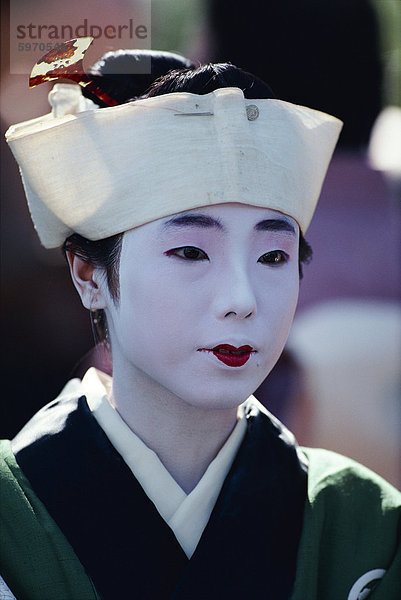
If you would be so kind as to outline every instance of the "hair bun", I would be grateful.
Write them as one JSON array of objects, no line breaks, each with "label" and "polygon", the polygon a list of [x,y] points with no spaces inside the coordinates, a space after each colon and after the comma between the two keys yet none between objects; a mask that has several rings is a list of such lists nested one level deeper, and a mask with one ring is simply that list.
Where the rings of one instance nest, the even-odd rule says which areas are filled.
[{"label": "hair bun", "polygon": [[[153,83],[160,77],[165,75],[170,71],[180,69],[192,69],[196,67],[188,58],[172,52],[151,50],[124,49],[105,53],[89,70],[88,74],[101,89],[112,98],[121,104],[142,96]],[[107,106],[84,87],[82,94],[102,107]]]}]

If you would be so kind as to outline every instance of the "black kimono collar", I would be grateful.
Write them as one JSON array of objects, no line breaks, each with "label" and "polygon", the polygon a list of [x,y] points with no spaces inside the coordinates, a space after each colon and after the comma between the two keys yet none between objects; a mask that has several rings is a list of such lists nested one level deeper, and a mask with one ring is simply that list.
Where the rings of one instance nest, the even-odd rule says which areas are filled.
[{"label": "black kimono collar", "polygon": [[12,445],[17,461],[35,491],[72,546],[104,600],[133,597],[137,600],[201,600],[259,598],[289,599],[293,587],[306,491],[306,464],[292,436],[281,423],[250,400],[246,406],[247,432],[222,489],[210,518],[192,558],[188,560],[175,537],[90,412],[84,396],[78,399],[59,399],[42,409],[13,440]]}]

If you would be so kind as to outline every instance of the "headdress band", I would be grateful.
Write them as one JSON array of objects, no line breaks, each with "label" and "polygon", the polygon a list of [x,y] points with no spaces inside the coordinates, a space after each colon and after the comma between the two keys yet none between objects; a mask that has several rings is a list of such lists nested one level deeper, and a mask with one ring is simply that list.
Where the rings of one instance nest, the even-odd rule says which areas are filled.
[{"label": "headdress band", "polygon": [[79,86],[57,84],[51,94],[53,114],[12,126],[5,136],[19,164],[33,220],[43,245],[47,247],[60,246],[71,233],[76,232],[92,240],[101,239],[175,213],[203,206],[233,202],[277,210],[294,218],[305,233],[313,214],[330,159],[342,125],[338,119],[315,110],[272,99],[247,100],[239,88],[222,88],[208,94],[172,93],[112,107],[93,110],[95,105],[82,97]]}]

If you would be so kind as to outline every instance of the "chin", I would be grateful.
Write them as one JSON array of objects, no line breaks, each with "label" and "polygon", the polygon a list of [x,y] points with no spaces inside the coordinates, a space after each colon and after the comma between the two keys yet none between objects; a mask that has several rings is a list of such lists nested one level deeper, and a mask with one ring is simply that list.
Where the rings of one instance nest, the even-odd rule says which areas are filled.
[{"label": "chin", "polygon": [[256,369],[247,372],[241,369],[225,371],[197,373],[193,378],[177,378],[174,382],[170,380],[171,386],[166,382],[168,390],[187,404],[201,409],[220,410],[227,410],[237,407],[253,394],[273,369],[275,362],[275,357],[269,357],[269,360],[259,363]]},{"label": "chin", "polygon": [[206,389],[200,385],[196,393],[186,394],[180,394],[181,399],[186,403],[197,408],[211,410],[229,410],[237,407],[244,402],[247,398],[253,394],[260,384],[258,383],[250,385],[245,385],[232,382],[228,385],[224,386],[210,386]]}]

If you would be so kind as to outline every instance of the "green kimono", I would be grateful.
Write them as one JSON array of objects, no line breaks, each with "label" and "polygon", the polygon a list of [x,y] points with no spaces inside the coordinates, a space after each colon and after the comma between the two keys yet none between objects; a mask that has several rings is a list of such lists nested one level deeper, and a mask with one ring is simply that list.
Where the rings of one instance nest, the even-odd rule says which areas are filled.
[{"label": "green kimono", "polygon": [[[79,486],[71,492],[75,479],[61,479],[62,486],[46,483],[68,467],[56,450],[49,454],[48,439],[60,438],[60,417],[53,433],[42,435],[43,418],[28,428],[31,442],[1,443],[1,538],[0,573],[18,600],[80,600],[121,597],[120,593],[139,600],[169,598],[263,598],[300,600],[398,600],[401,596],[401,494],[378,476],[351,460],[328,451],[303,448],[301,452],[274,417],[251,409],[249,413],[248,432],[225,483],[206,529],[192,558],[186,559],[174,537],[145,495],[136,487],[132,496],[139,496],[127,510],[137,515],[136,530],[120,542],[124,549],[115,572],[112,562],[120,541],[110,550],[110,540],[99,552],[103,531],[108,525],[101,521],[102,509],[95,525],[90,524],[91,512],[80,514],[79,497],[92,493]],[[91,471],[86,460],[102,463],[102,452],[116,463],[110,471],[106,462],[99,467],[114,491],[118,493],[112,470],[125,468],[89,412],[82,397],[77,403],[65,409],[63,419],[75,433],[73,447],[78,446],[77,459],[67,453],[71,451],[67,436],[63,442],[68,466],[72,460],[75,474],[82,461],[87,478],[97,480],[96,467]],[[78,537],[86,527],[100,537],[92,543],[85,532],[82,544]],[[46,418],[60,410],[60,403],[43,409]],[[53,472],[45,464],[47,454],[57,456]],[[91,450],[92,435],[98,436],[100,455]],[[109,552],[99,571],[91,560],[95,555],[97,564]],[[117,571],[127,554],[131,555],[124,570]],[[73,534],[66,522],[77,529]],[[79,433],[82,423],[83,447]],[[29,481],[20,465],[29,472]],[[126,583],[121,583],[128,568]],[[118,527],[112,522],[113,535]],[[65,495],[65,504],[57,505]]]}]

